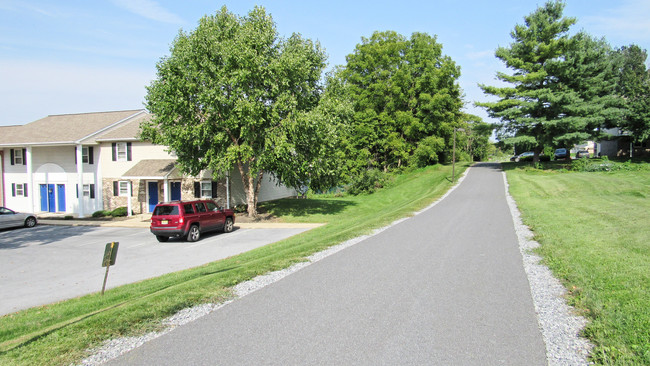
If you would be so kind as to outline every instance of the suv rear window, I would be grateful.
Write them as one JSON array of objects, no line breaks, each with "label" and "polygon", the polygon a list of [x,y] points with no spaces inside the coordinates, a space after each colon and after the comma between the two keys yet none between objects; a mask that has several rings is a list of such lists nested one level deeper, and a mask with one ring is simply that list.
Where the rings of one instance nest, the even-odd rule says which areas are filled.
[{"label": "suv rear window", "polygon": [[178,206],[172,205],[168,206],[157,206],[154,211],[153,215],[155,216],[164,215],[178,215],[179,213]]}]

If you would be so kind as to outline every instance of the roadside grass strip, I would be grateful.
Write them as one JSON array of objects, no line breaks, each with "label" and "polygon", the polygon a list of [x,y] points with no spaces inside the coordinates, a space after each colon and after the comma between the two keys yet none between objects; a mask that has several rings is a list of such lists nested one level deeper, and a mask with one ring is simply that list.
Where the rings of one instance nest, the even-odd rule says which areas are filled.
[{"label": "roadside grass strip", "polygon": [[[66,365],[79,362],[108,340],[128,336],[139,336],[167,328],[163,320],[187,308],[203,304],[221,304],[235,297],[234,286],[264,274],[290,267],[294,264],[309,261],[309,256],[335,245],[369,233],[428,206],[450,189],[451,167],[438,165],[400,175],[383,189],[371,195],[334,197],[330,196],[317,196],[304,200],[284,200],[269,204],[269,211],[288,222],[328,223],[325,225],[281,241],[213,263],[108,290],[103,297],[97,293],[53,304],[25,310],[0,317],[0,364],[23,365]],[[468,165],[457,165],[461,173]]]},{"label": "roadside grass strip", "polygon": [[511,193],[521,211],[523,222],[530,227],[541,246],[535,250],[567,290],[568,303],[589,320],[582,333],[594,344],[589,360],[595,364],[616,365],[650,365],[650,164],[640,162],[631,169],[602,172],[572,172],[564,170],[540,170],[509,163],[504,164]]}]

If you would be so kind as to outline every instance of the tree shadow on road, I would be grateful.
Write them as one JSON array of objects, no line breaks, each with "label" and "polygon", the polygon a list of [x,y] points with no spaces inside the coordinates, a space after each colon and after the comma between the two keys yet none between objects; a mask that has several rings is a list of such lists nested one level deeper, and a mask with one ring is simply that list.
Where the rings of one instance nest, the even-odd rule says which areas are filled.
[{"label": "tree shadow on road", "polygon": [[90,232],[98,230],[98,227],[86,226],[52,226],[40,225],[34,228],[21,228],[0,230],[0,250],[12,249],[16,249],[30,245],[45,245],[64,240],[71,237],[83,235]]}]

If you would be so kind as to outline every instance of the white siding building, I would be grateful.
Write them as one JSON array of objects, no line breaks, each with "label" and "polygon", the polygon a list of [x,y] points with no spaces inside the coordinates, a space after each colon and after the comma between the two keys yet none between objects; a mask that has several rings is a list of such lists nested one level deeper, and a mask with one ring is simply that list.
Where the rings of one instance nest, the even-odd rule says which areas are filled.
[{"label": "white siding building", "polygon": [[[164,201],[192,199],[198,197],[215,199],[219,205],[228,206],[246,203],[245,196],[239,173],[234,171],[226,178],[215,180],[210,172],[204,172],[198,177],[185,176],[177,169],[175,157],[163,146],[158,146],[139,139],[139,124],[151,116],[144,110],[123,111],[49,116],[23,126],[9,126],[0,128],[0,195],[4,206],[23,212],[68,214],[79,217],[86,217],[99,210],[109,210],[125,206],[135,213],[151,212],[156,203]],[[296,191],[278,184],[270,175],[265,175],[259,194],[259,202],[298,195]]]}]

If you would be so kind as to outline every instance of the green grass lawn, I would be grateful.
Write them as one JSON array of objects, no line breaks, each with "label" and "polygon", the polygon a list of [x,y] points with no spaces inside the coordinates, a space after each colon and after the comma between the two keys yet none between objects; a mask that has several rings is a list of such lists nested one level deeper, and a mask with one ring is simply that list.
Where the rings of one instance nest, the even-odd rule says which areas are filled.
[{"label": "green grass lawn", "polygon": [[608,172],[577,172],[523,168],[520,164],[505,163],[511,193],[521,210],[524,222],[531,227],[541,245],[539,251],[545,262],[569,290],[569,300],[590,322],[583,333],[596,345],[591,358],[597,364],[650,365],[650,164],[639,163],[634,169]]},{"label": "green grass lawn", "polygon": [[[88,349],[100,345],[105,340],[127,335],[137,335],[160,328],[162,319],[186,307],[207,302],[220,302],[232,296],[231,289],[234,285],[265,273],[287,267],[318,251],[352,238],[362,235],[427,206],[450,188],[451,167],[437,165],[399,176],[386,187],[372,195],[335,197],[318,196],[303,200],[283,200],[267,204],[265,209],[288,222],[318,222],[326,225],[276,243],[199,267],[124,286],[106,291],[105,296],[94,294],[46,306],[31,309],[0,317],[0,365],[67,365],[85,358]],[[463,171],[467,165],[456,165],[457,173]]]}]

